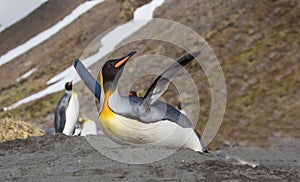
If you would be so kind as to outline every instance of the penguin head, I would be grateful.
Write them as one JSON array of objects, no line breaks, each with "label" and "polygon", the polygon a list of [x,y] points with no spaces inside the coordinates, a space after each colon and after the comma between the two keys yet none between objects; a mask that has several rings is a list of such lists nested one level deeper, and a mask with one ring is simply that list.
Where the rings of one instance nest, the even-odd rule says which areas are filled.
[{"label": "penguin head", "polygon": [[88,119],[81,117],[79,117],[78,120],[79,125],[82,127],[83,127],[84,123],[88,122]]},{"label": "penguin head", "polygon": [[135,51],[131,51],[131,52],[126,55],[126,56],[119,58],[110,60],[105,63],[102,68],[102,73],[104,89],[107,93],[107,91],[112,91],[116,90],[118,81],[124,69],[125,64],[126,64],[130,57],[131,57],[137,52]]},{"label": "penguin head", "polygon": [[72,90],[72,81],[68,82],[65,84],[65,90],[70,91]]},{"label": "penguin head", "polygon": [[83,123],[88,122],[90,120],[88,118],[80,117],[78,119],[78,123],[82,124]]},{"label": "penguin head", "polygon": [[135,91],[130,91],[128,94],[129,97],[137,97],[137,92]]}]

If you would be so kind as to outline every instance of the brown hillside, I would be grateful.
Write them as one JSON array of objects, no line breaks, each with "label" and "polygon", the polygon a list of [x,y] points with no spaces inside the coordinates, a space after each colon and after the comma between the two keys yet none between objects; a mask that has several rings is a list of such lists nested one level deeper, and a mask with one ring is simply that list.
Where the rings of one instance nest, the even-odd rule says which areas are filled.
[{"label": "brown hillside", "polygon": [[[176,0],[168,0],[165,4],[156,11],[156,17],[170,19],[184,24],[192,28],[205,38],[214,51],[222,65],[227,85],[227,107],[223,123],[217,139],[219,140],[227,140],[241,144],[248,144],[265,145],[269,137],[300,137],[299,133],[300,125],[300,114],[298,111],[300,104],[299,100],[300,96],[300,81],[299,77],[300,71],[300,56],[299,52],[300,44],[299,24],[300,12],[300,2],[291,0],[265,1],[222,1],[218,0],[210,1],[200,1],[194,0],[187,2]],[[210,101],[204,101],[205,104]],[[211,99],[204,96],[203,98]]]},{"label": "brown hillside", "polygon": [[[67,67],[70,66],[75,58],[79,58],[82,52],[93,39],[99,34],[106,30],[131,19],[135,9],[148,1],[143,1],[106,1],[96,6],[88,12],[80,17],[70,25],[63,29],[57,34],[46,41],[10,62],[0,67],[0,77],[5,78],[0,81],[0,106],[3,107],[11,104],[22,98],[38,91],[46,87],[46,81],[63,70]],[[49,114],[53,112],[56,105],[57,99],[59,96],[54,94],[53,96],[48,97],[38,104],[29,105],[30,109],[26,108],[18,108],[18,111],[13,111],[13,115],[21,112],[20,117],[24,117],[24,120],[34,121],[39,120],[43,125],[52,126],[52,119],[46,119],[45,114]],[[36,72],[27,79],[19,83],[14,80],[33,67],[38,67],[38,71]],[[55,16],[55,11],[50,15]],[[40,117],[42,112],[42,118]]]},{"label": "brown hillside", "polygon": [[85,0],[66,0],[62,3],[61,1],[53,0],[49,0],[44,4],[29,15],[23,19],[2,32],[0,34],[0,54],[3,54],[19,45],[20,45],[32,37],[52,26],[59,21],[68,14],[81,3]]}]

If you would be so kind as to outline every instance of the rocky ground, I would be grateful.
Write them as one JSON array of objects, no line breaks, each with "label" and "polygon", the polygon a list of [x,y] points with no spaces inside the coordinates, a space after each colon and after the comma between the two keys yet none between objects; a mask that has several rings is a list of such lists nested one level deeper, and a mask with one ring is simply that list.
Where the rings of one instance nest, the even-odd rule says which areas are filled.
[{"label": "rocky ground", "polygon": [[[13,181],[63,181],[67,180],[78,181],[156,181],[219,181],[223,180],[228,181],[299,181],[300,174],[294,166],[285,167],[275,162],[271,165],[266,164],[253,167],[249,165],[242,164],[236,160],[220,158],[210,154],[201,154],[190,150],[182,149],[170,156],[162,160],[146,164],[129,164],[117,162],[106,157],[91,146],[84,137],[68,137],[60,135],[29,138],[25,140],[17,140],[5,142],[0,144],[0,175],[2,180]],[[119,152],[128,149],[128,147],[119,148]],[[157,148],[162,152],[167,149],[163,148]],[[264,153],[255,152],[258,156]],[[297,164],[299,169],[299,160]]]}]

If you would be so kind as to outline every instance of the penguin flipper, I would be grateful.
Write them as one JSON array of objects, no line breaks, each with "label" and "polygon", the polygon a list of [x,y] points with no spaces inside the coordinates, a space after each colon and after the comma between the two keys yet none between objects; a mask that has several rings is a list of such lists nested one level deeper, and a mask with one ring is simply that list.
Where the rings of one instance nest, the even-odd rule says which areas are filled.
[{"label": "penguin flipper", "polygon": [[66,119],[65,114],[65,110],[64,108],[60,110],[55,113],[55,124],[54,122],[55,129],[55,133],[62,133],[65,123]]},{"label": "penguin flipper", "polygon": [[201,53],[199,50],[198,52],[194,52],[183,56],[165,70],[162,74],[158,76],[149,88],[145,95],[139,104],[139,107],[147,108],[158,100],[160,96],[164,94],[164,93],[168,88],[169,85],[171,81],[176,75],[180,69],[186,65]]},{"label": "penguin flipper", "polygon": [[66,119],[66,111],[68,107],[68,103],[70,99],[71,95],[72,94],[66,93],[65,93],[58,103],[55,112],[55,122],[54,120],[55,129],[56,133],[62,133],[65,125]]},{"label": "penguin flipper", "polygon": [[81,134],[81,130],[82,130],[78,121],[76,121],[74,129],[72,135],[75,136],[80,136]]},{"label": "penguin flipper", "polygon": [[66,113],[66,108],[64,107],[60,109],[59,113],[60,119],[57,121],[60,121],[56,124],[59,125],[55,128],[57,128],[56,132],[58,133],[62,133],[65,125],[66,119],[66,115],[65,111]]},{"label": "penguin flipper", "polygon": [[101,86],[99,82],[93,77],[82,63],[80,60],[76,59],[74,62],[74,67],[76,70],[81,79],[84,83],[94,95],[98,100],[100,100],[101,92]]}]

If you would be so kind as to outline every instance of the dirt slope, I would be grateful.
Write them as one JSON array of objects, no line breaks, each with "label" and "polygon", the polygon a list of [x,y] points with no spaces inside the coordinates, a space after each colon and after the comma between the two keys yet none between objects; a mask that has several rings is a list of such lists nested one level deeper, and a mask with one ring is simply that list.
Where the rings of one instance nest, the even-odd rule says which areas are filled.
[{"label": "dirt slope", "polygon": [[[67,67],[70,66],[75,58],[79,58],[82,52],[95,37],[104,31],[117,25],[125,22],[131,19],[135,9],[149,1],[145,0],[146,1],[131,1],[127,2],[119,1],[106,1],[98,5],[88,12],[80,17],[70,25],[62,30],[57,34],[46,41],[10,62],[0,67],[0,77],[5,78],[0,81],[0,106],[3,107],[11,104],[22,98],[40,90],[46,87],[46,81],[63,70]],[[31,103],[28,108],[24,107],[12,112],[13,115],[17,115],[26,120],[31,122],[35,122],[38,120],[42,126],[52,126],[52,119],[46,119],[47,114],[53,113],[57,100],[61,93],[54,95],[48,97],[41,102],[37,103]],[[18,77],[33,67],[38,67],[38,71],[33,74],[28,78],[20,82],[14,82]],[[9,113],[2,113],[2,115],[9,115]],[[51,15],[55,16],[55,11]]]},{"label": "dirt slope", "polygon": [[[241,144],[267,145],[267,139],[270,137],[295,137],[299,138],[300,120],[299,105],[300,91],[300,82],[299,78],[300,68],[300,56],[299,52],[300,40],[299,24],[300,12],[300,2],[291,0],[263,1],[256,0],[252,1],[240,1],[200,0],[202,1],[193,0],[188,2],[177,0],[166,0],[168,1],[155,12],[156,17],[170,19],[184,24],[190,27],[206,39],[214,51],[221,63],[223,71],[225,75],[227,90],[227,106],[223,124],[219,133],[218,140],[227,140]],[[205,104],[209,102],[210,98],[208,93],[201,93],[204,105],[203,107],[210,108]],[[202,113],[206,121],[208,116],[208,112]]]},{"label": "dirt slope", "polygon": [[20,21],[10,27],[4,31],[0,33],[0,53],[1,55],[14,48],[19,45],[20,45],[32,37],[52,26],[59,21],[68,14],[75,8],[85,0],[66,0],[62,3],[56,0],[49,0],[29,15]]}]

